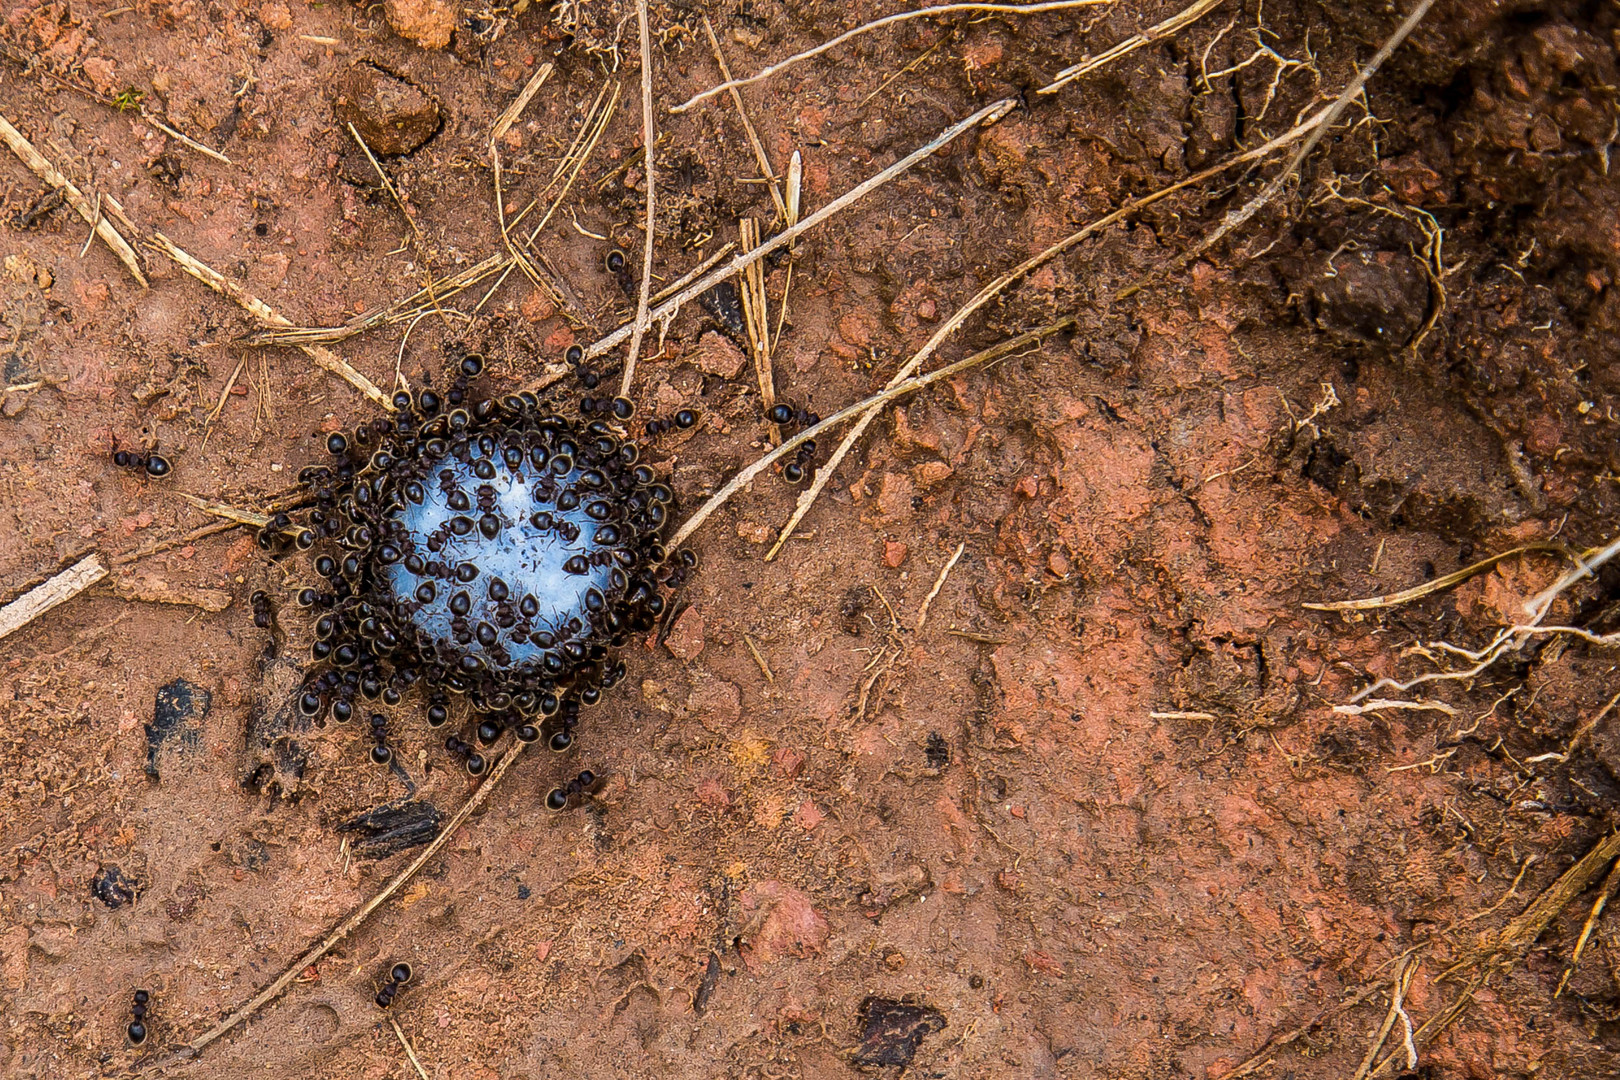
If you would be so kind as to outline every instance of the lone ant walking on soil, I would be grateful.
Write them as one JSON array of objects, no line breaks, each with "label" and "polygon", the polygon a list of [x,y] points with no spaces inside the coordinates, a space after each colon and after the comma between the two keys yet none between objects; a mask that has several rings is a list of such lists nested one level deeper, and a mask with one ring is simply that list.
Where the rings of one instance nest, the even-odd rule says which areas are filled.
[{"label": "lone ant walking on soil", "polygon": [[131,1045],[137,1047],[145,1043],[148,1037],[148,1028],[146,1024],[150,995],[146,989],[138,989],[134,992],[131,1012],[132,1018],[126,1029],[126,1034]]},{"label": "lone ant walking on soil", "polygon": [[393,965],[390,970],[388,980],[377,993],[374,1000],[379,1007],[386,1009],[392,1006],[395,995],[413,978],[413,969],[409,963],[400,962]]},{"label": "lone ant walking on soil", "polygon": [[148,451],[131,451],[119,449],[116,437],[114,437],[112,459],[115,465],[123,468],[145,472],[149,477],[160,478],[167,476],[172,471],[172,465],[168,459],[154,452]]}]

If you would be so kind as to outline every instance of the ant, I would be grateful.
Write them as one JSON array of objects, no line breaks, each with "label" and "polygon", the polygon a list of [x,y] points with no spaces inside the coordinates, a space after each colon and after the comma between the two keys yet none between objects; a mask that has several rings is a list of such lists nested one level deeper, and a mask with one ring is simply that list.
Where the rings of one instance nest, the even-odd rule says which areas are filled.
[{"label": "ant", "polygon": [[[801,408],[797,409],[782,403],[776,403],[767,412],[767,419],[778,426],[794,424],[800,427],[811,427],[821,422],[819,414]],[[816,441],[811,439],[800,445],[796,454],[796,460],[783,466],[781,473],[784,480],[791,484],[797,484],[810,472],[814,471],[813,459],[816,451]]]},{"label": "ant", "polygon": [[413,978],[413,970],[410,964],[404,962],[400,962],[393,965],[389,973],[389,981],[383,986],[374,999],[377,1005],[382,1008],[388,1008],[392,1005],[395,995]]},{"label": "ant", "polygon": [[160,478],[168,475],[173,467],[168,459],[154,452],[140,452],[117,449],[117,441],[115,437],[113,444],[115,449],[112,455],[113,462],[119,467],[136,470],[143,470],[152,478]]},{"label": "ant", "polygon": [[545,804],[549,810],[558,811],[565,809],[569,803],[570,797],[589,793],[598,778],[591,770],[584,770],[565,787],[553,788],[547,795]]},{"label": "ant", "polygon": [[627,257],[621,249],[615,248],[608,252],[604,260],[605,269],[616,278],[622,290],[628,298],[636,295],[636,283],[629,267]]},{"label": "ant", "polygon": [[697,413],[690,409],[683,408],[675,413],[672,419],[656,418],[647,422],[645,430],[649,438],[654,438],[667,432],[672,429],[690,430],[699,420]]},{"label": "ant", "polygon": [[137,989],[133,994],[132,1021],[127,1025],[126,1033],[131,1046],[141,1046],[148,1038],[148,1030],[145,1022],[148,1012],[149,992],[144,989]]}]

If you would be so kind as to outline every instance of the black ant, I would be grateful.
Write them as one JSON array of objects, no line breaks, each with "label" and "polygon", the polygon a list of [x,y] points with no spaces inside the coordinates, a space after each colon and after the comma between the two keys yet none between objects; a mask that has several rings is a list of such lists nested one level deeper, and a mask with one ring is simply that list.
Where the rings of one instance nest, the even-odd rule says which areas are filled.
[{"label": "black ant", "polygon": [[[814,426],[822,420],[817,413],[800,408],[796,409],[784,403],[776,403],[767,412],[767,419],[778,426],[795,424],[801,428]],[[781,475],[789,484],[798,484],[813,468],[812,461],[816,451],[816,442],[812,439],[806,441],[798,447],[795,460],[783,466]]]},{"label": "black ant", "polygon": [[269,629],[275,625],[276,621],[275,611],[266,592],[262,590],[257,590],[250,595],[253,621],[255,626],[262,629]]},{"label": "black ant", "polygon": [[381,989],[375,997],[376,1004],[382,1008],[388,1008],[392,1005],[394,997],[413,977],[413,970],[410,964],[401,962],[393,965],[389,973],[389,980]]},{"label": "black ant", "polygon": [[647,422],[645,430],[648,437],[656,437],[669,431],[673,428],[684,430],[695,426],[698,421],[698,414],[690,409],[681,409],[675,413],[671,419],[656,418]]},{"label": "black ant", "polygon": [[148,1029],[145,1022],[148,1012],[149,992],[144,989],[138,989],[133,994],[132,1019],[125,1032],[132,1046],[141,1046],[148,1037]]},{"label": "black ant", "polygon": [[616,248],[609,251],[605,257],[604,264],[607,271],[615,276],[622,290],[627,297],[634,296],[636,292],[636,284],[629,268],[627,257],[622,250]]},{"label": "black ant", "polygon": [[462,758],[470,776],[481,776],[487,769],[487,761],[481,754],[477,753],[474,747],[457,736],[453,735],[448,737],[445,742],[446,750]]},{"label": "black ant", "polygon": [[168,459],[154,452],[139,452],[118,449],[114,438],[114,451],[111,458],[118,467],[136,470],[144,470],[150,477],[159,478],[166,476],[172,471],[172,465]]},{"label": "black ant", "polygon": [[584,770],[565,787],[553,788],[546,797],[546,808],[555,811],[560,811],[566,808],[572,796],[577,796],[588,793],[595,784],[597,779],[596,775],[590,770]]}]

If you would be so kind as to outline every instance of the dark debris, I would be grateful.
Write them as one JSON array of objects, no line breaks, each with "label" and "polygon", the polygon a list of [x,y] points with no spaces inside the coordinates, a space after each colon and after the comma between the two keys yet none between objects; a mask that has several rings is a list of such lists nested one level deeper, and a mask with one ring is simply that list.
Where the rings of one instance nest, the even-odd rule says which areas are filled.
[{"label": "dark debris", "polygon": [[852,1060],[857,1067],[907,1066],[915,1055],[924,1037],[941,1030],[947,1025],[946,1019],[938,1010],[926,1005],[868,995],[862,1002],[859,1011],[861,1042]]}]

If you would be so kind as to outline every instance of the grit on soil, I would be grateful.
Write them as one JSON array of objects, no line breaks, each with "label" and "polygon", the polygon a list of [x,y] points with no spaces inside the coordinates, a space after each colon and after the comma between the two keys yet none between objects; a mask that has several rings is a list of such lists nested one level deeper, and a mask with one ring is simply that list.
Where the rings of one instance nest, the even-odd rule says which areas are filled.
[{"label": "grit on soil", "polygon": [[[1614,538],[1620,507],[1620,188],[1613,176],[1620,11],[1611,3],[1441,0],[1272,205],[1183,271],[1175,261],[1283,166],[1230,172],[1110,228],[1012,286],[943,349],[941,362],[1072,312],[1074,331],[922,391],[875,424],[776,560],[763,559],[796,494],[773,470],[695,534],[698,569],[665,636],[627,648],[631,677],[591,711],[567,755],[530,753],[415,881],[251,1021],[177,1072],[188,1077],[413,1076],[390,1016],[434,1080],[600,1077],[1222,1077],[1282,1035],[1255,1077],[1351,1078],[1383,1025],[1391,1075],[1405,1070],[1404,1029],[1441,1015],[1458,990],[1439,975],[1574,864],[1614,824],[1620,752],[1612,647],[1540,635],[1476,676],[1379,693],[1425,706],[1334,713],[1372,680],[1451,665],[1435,640],[1478,649],[1567,564],[1532,552],[1406,606],[1340,615],[1301,604],[1390,593],[1533,540],[1590,548]],[[428,314],[333,346],[379,386],[443,384],[457,348],[488,356],[483,385],[506,394],[631,316],[636,303],[602,261],[618,245],[639,272],[645,188],[635,7],[620,0],[465,10],[445,0],[238,4],[191,0],[0,4],[0,111],[93,200],[100,192],[300,325],[330,326],[504,250],[494,206],[490,127],[543,63],[556,69],[499,144],[510,213],[540,194],[604,85],[622,83],[621,106],[537,245],[563,305],[516,272],[474,313],[493,277]],[[293,657],[307,656],[312,630],[291,597],[313,577],[306,555],[272,559],[241,529],[159,550],[0,643],[0,1074],[35,1078],[114,1075],[194,1038],[255,992],[408,860],[338,827],[366,811],[415,799],[449,816],[474,787],[408,696],[395,714],[397,769],[370,765],[362,723],[279,733],[281,757],[251,742],[297,684],[298,668],[268,660],[247,597],[268,591]],[[1019,104],[816,229],[767,270],[779,397],[825,415],[876,391],[952,312],[998,274],[1123,203],[1264,142],[1340,91],[1392,31],[1408,5],[1236,0],[1050,95],[1034,92],[1061,69],[1169,16],[1179,3],[1121,1],[1031,16],[966,13],[896,23],[741,92],[774,169],[801,151],[807,214],[1004,94]],[[146,289],[10,154],[0,171],[0,602],[89,551],[128,554],[208,523],[178,492],[260,508],[376,406],[295,349],[247,345],[256,322],[146,247]],[[1566,989],[1555,992],[1597,890],[1579,896],[1420,1050],[1415,1074],[1429,1079],[1620,1076],[1620,929],[1605,915]],[[658,281],[672,281],[774,206],[729,96],[667,111],[719,79],[698,6],[653,5]],[[696,302],[648,340],[634,392],[645,418],[693,407],[702,422],[650,441],[686,512],[769,445],[746,342]],[[707,11],[735,74],[748,73],[895,8],[748,0]],[[1615,630],[1620,574],[1610,567],[1563,593],[1549,621]],[[606,778],[585,806],[549,812],[546,791],[586,767]],[[112,465],[114,442],[174,461],[161,481]],[[124,1037],[135,987],[152,991],[151,1041],[133,1050]],[[355,102],[394,189],[387,191],[341,121]],[[385,1017],[371,999],[394,960],[418,973]],[[158,121],[226,154],[225,165],[166,135]],[[1402,1014],[1388,997],[1409,962]]]}]

